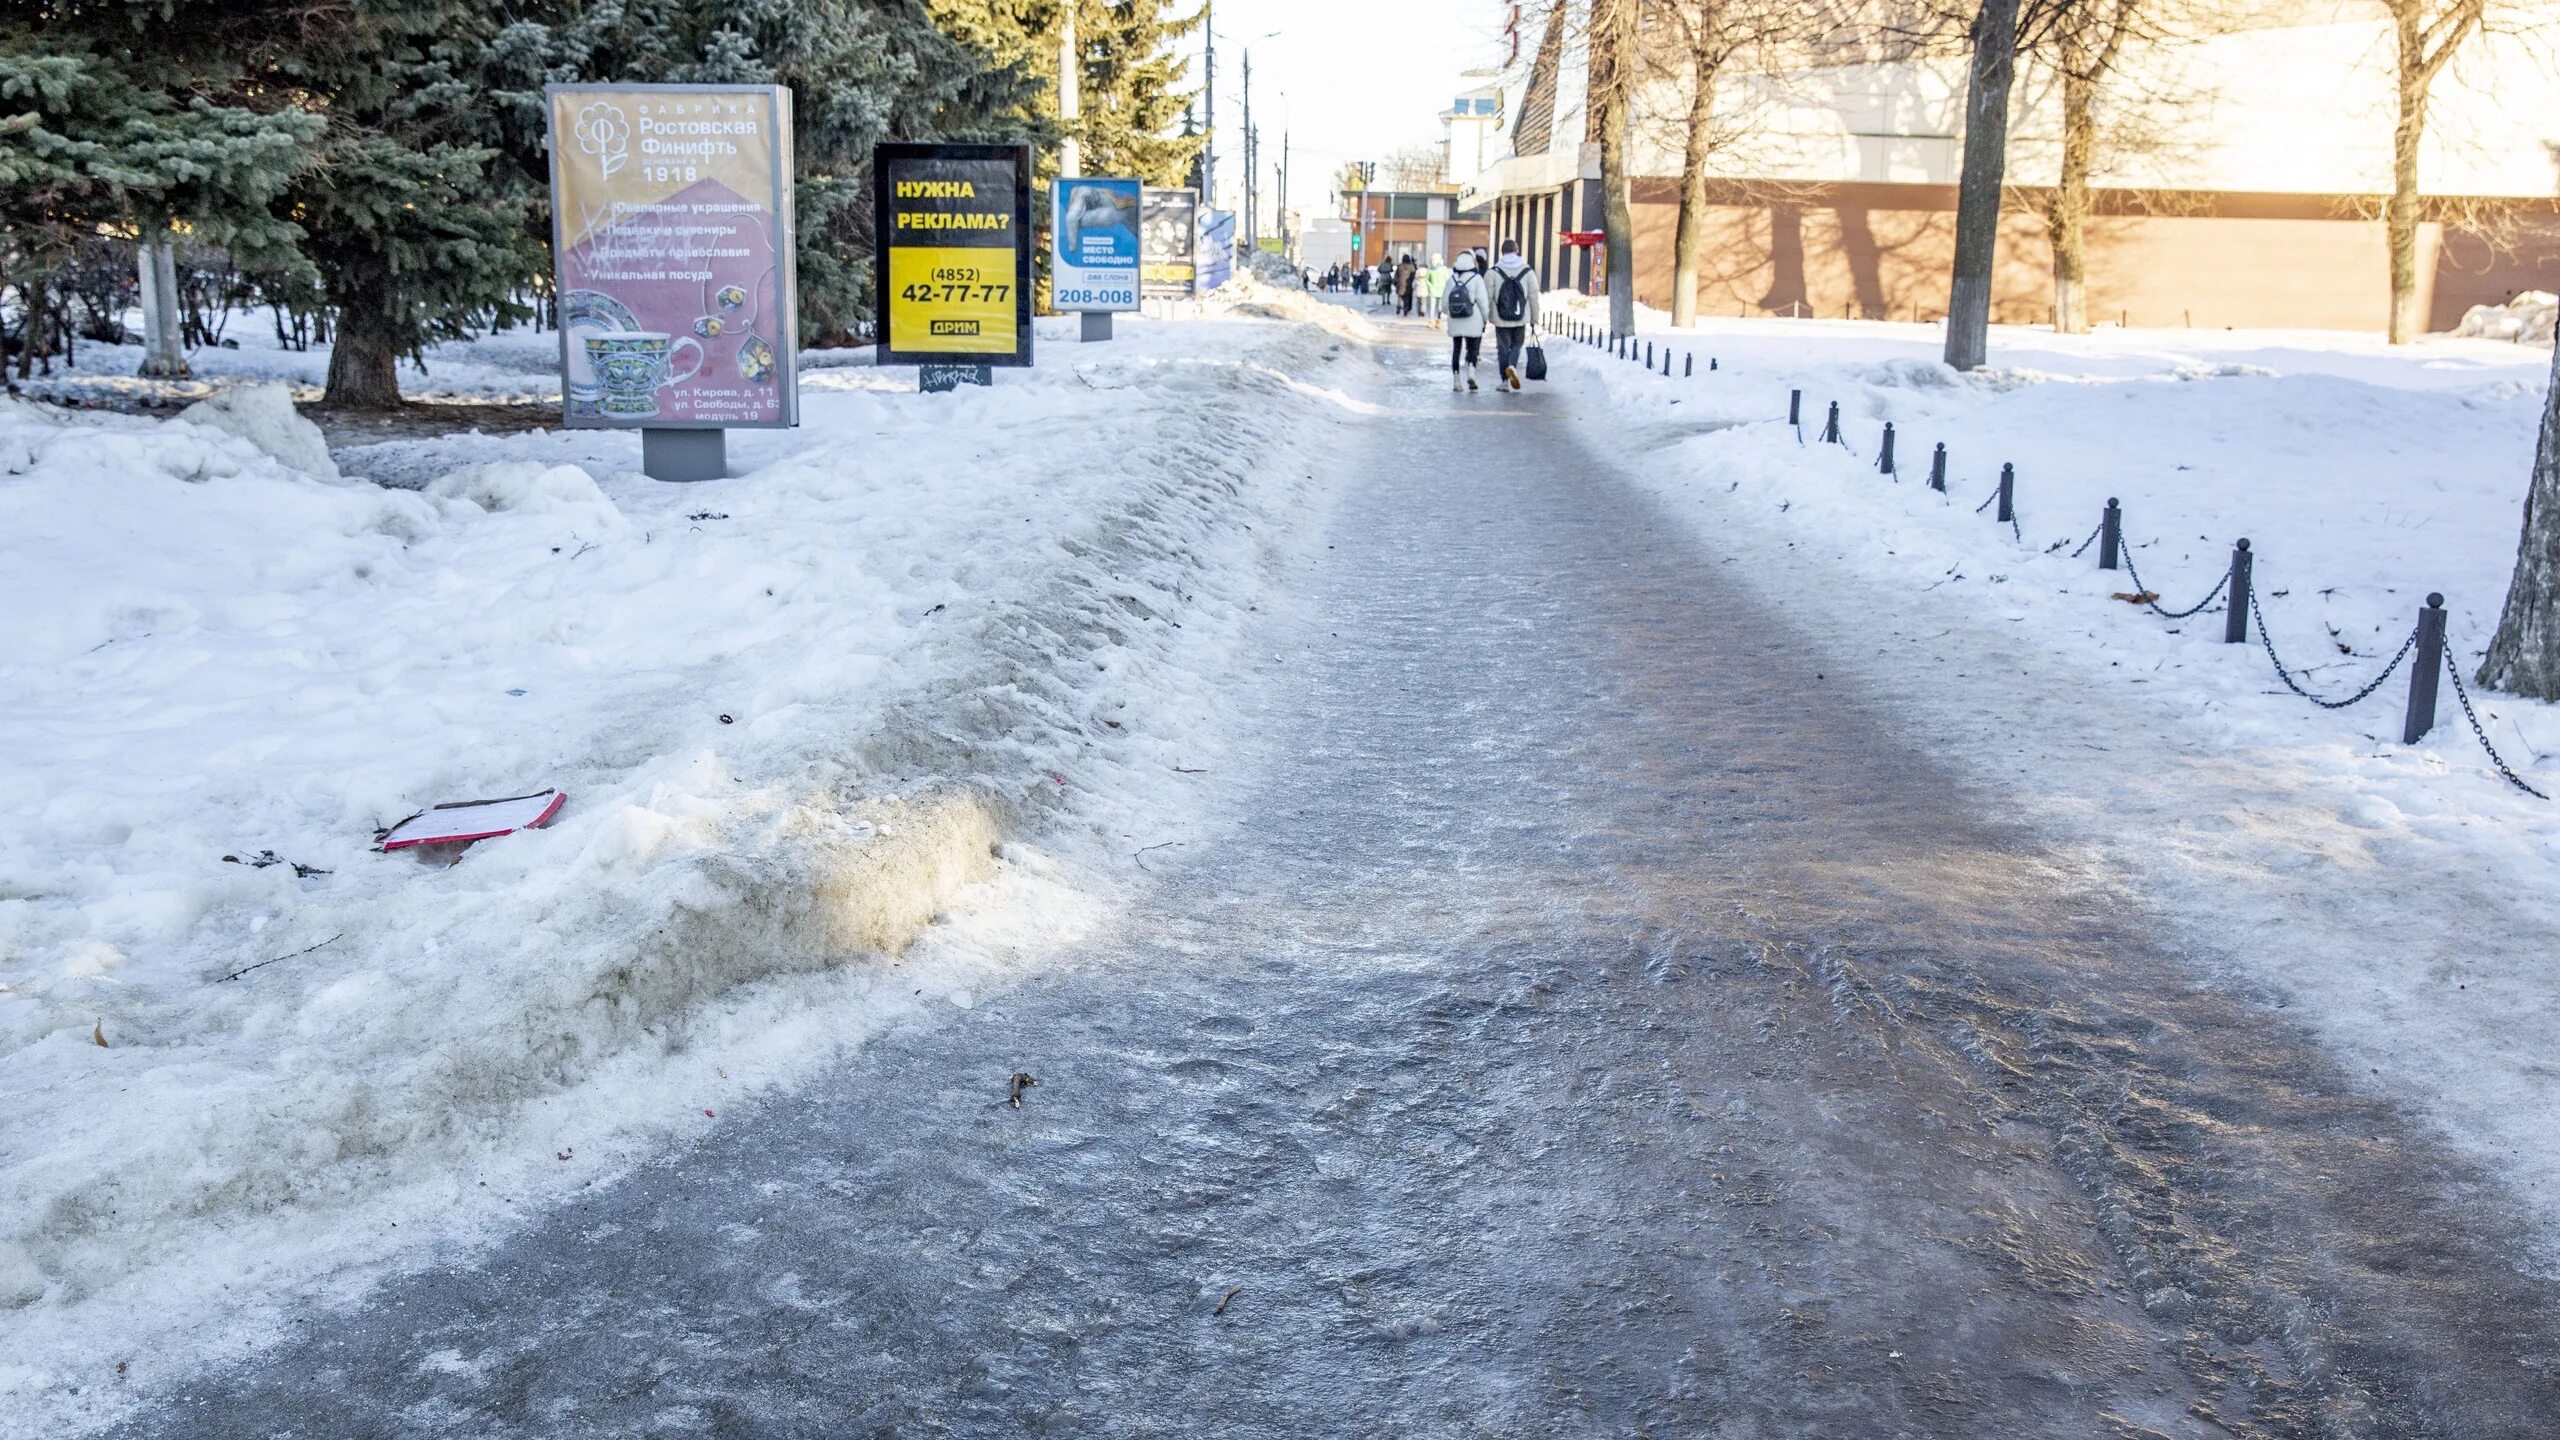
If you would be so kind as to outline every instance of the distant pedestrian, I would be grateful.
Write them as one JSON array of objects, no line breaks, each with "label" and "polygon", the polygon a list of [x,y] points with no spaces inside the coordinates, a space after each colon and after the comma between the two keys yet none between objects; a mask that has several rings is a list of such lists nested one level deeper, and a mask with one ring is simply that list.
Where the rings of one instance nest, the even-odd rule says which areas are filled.
[{"label": "distant pedestrian", "polygon": [[1522,389],[1519,367],[1527,338],[1539,320],[1539,291],[1537,275],[1524,261],[1517,240],[1504,240],[1500,257],[1495,263],[1490,280],[1492,320],[1496,330],[1498,370],[1505,384],[1514,391]]},{"label": "distant pedestrian", "polygon": [[1476,270],[1473,254],[1462,251],[1456,258],[1445,302],[1447,331],[1451,339],[1452,390],[1479,390],[1476,376],[1491,297],[1483,276]]},{"label": "distant pedestrian", "polygon": [[1397,312],[1399,316],[1410,316],[1414,313],[1416,297],[1415,290],[1420,267],[1412,254],[1408,252],[1399,261],[1396,272]]},{"label": "distant pedestrian", "polygon": [[1441,329],[1444,322],[1445,302],[1453,273],[1440,255],[1434,254],[1420,276],[1419,286],[1422,296],[1422,308],[1428,328]]}]

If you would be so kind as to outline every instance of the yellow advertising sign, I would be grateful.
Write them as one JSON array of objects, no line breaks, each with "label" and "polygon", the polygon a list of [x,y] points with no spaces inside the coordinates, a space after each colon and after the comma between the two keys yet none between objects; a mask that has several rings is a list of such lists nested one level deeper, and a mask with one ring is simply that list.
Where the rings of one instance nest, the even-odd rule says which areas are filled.
[{"label": "yellow advertising sign", "polygon": [[890,249],[890,342],[893,350],[1009,355],[1016,347],[1018,323],[1013,291],[1014,265],[1010,250],[895,245]]},{"label": "yellow advertising sign", "polygon": [[875,152],[875,197],[879,247],[876,314],[880,364],[1029,364],[1031,359],[1030,290],[1030,172],[1027,146],[883,144]]}]

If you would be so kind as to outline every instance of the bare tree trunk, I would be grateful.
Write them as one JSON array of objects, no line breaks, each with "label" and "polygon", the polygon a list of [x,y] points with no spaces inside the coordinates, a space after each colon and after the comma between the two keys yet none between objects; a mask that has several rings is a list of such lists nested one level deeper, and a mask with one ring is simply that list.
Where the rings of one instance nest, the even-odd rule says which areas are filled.
[{"label": "bare tree trunk", "polygon": [[2547,700],[2560,699],[2560,348],[2555,348],[2552,378],[2530,480],[2516,562],[2499,624],[2477,676],[2482,685]]},{"label": "bare tree trunk", "polygon": [[50,375],[50,351],[47,331],[51,323],[50,291],[52,287],[48,279],[20,283],[24,306],[22,313],[22,343],[19,355],[18,379],[32,379],[35,362],[40,350],[44,357],[44,373]]},{"label": "bare tree trunk", "polygon": [[2005,158],[2010,90],[2014,79],[2018,0],[1983,0],[1972,29],[1973,50],[1968,89],[1965,133],[1944,358],[1947,364],[1962,371],[1980,368],[1987,362],[1987,339]]},{"label": "bare tree trunk", "polygon": [[1601,180],[1610,323],[1613,333],[1630,334],[1634,331],[1634,264],[1630,191],[1628,121],[1635,70],[1635,0],[1593,0],[1591,44],[1594,48],[1597,85],[1591,103],[1598,109]]},{"label": "bare tree trunk", "polygon": [[386,313],[382,286],[354,285],[341,294],[333,286],[331,298],[338,315],[323,401],[328,406],[358,409],[393,409],[403,404],[398,385],[399,338],[391,316]]},{"label": "bare tree trunk", "polygon": [[185,354],[179,319],[181,300],[177,285],[174,243],[165,232],[157,238],[145,238],[137,248],[139,289],[143,320],[145,355],[138,372],[145,377],[186,378],[191,373]]},{"label": "bare tree trunk", "polygon": [[1675,238],[1675,258],[1671,318],[1676,328],[1694,327],[1698,310],[1698,288],[1707,197],[1707,161],[1713,138],[1714,71],[1703,66],[1697,68],[1687,126],[1682,175],[1683,184]]},{"label": "bare tree trunk", "polygon": [[2393,190],[2386,211],[2386,238],[2390,286],[2388,337],[2391,344],[2413,341],[2424,329],[2418,312],[2416,251],[2420,214],[2419,158],[2431,82],[2418,6],[2406,3],[2397,9],[2398,52],[2397,81],[2398,113],[2393,134]]},{"label": "bare tree trunk", "polygon": [[2095,131],[2095,84],[2074,73],[2065,73],[2063,85],[2063,135],[2059,176],[2047,216],[2053,260],[2054,286],[2054,328],[2059,334],[2085,334],[2089,325],[2086,301],[2086,224],[2091,211],[2090,178]]}]

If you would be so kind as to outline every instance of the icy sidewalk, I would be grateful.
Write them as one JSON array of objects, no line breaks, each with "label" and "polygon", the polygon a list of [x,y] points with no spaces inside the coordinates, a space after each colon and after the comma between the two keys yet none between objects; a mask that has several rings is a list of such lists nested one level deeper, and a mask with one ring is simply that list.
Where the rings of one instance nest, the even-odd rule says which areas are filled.
[{"label": "icy sidewalk", "polygon": [[[969,883],[1002,869],[1005,897],[1037,892],[1050,855],[1124,854],[1131,816],[1177,805],[1185,777],[1220,754],[1209,685],[1300,527],[1342,408],[1298,377],[1357,361],[1315,328],[1232,319],[1123,326],[1113,345],[1045,344],[1039,370],[951,396],[915,396],[911,371],[813,373],[802,431],[757,440],[753,474],[691,487],[550,463],[569,437],[468,437],[451,448],[478,461],[413,493],[290,471],[245,441],[197,426],[7,406],[0,427],[0,692],[0,1165],[0,1407],[61,1382],[51,1367],[105,1328],[165,1327],[398,1238],[392,1225],[472,1203],[482,1180],[553,1188],[788,1073],[927,997],[965,997],[972,980],[883,962]],[[556,786],[571,798],[553,827],[478,845],[449,866],[372,853],[374,831],[429,803]],[[1077,902],[1057,894],[1021,927],[1052,928]]]},{"label": "icy sidewalk", "polygon": [[[2258,593],[2276,648],[2314,693],[2342,697],[2385,666],[2431,590],[2451,597],[2451,650],[2467,677],[2493,626],[2511,561],[2549,351],[2488,342],[2435,340],[2400,352],[2359,336],[2125,332],[2078,338],[1996,331],[1991,374],[1964,378],[1934,364],[1935,331],[1907,326],[1728,321],[1642,337],[1699,361],[1667,379],[1591,349],[1558,344],[1558,383],[1638,475],[1701,529],[1722,570],[1742,576],[1821,649],[1895,702],[1933,749],[2177,913],[2199,966],[2310,1018],[2354,1070],[2419,1105],[2514,1186],[2551,1236],[2560,1237],[2560,971],[2560,807],[2509,790],[2481,752],[2447,682],[2434,733],[2419,747],[2398,745],[2406,670],[2353,708],[2323,711],[2284,690],[2256,642],[2225,646],[2220,609],[2174,623],[2112,598],[2133,580],[2072,552],[2120,497],[2134,564],[2172,610],[2205,596],[2239,537],[2253,540]],[[2560,776],[2559,708],[2474,692],[2491,739],[2527,779],[2549,791]],[[1978,510],[2004,460],[2017,464],[2021,539]],[[1896,422],[1899,484],[1874,468],[1883,421]],[[1925,490],[1933,444],[1949,445],[1950,495]],[[1842,401],[1843,448],[1818,443],[1830,400]],[[1790,389],[1805,393],[1805,444],[1783,423]]]}]

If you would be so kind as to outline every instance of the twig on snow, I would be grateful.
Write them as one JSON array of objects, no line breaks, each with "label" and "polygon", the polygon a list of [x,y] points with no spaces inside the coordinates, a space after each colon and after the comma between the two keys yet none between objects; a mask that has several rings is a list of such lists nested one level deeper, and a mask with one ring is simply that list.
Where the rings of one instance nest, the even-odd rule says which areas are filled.
[{"label": "twig on snow", "polygon": [[280,962],[312,953],[345,937],[343,932],[319,943],[289,954],[248,966],[221,977],[220,983],[235,980],[255,970]]}]

